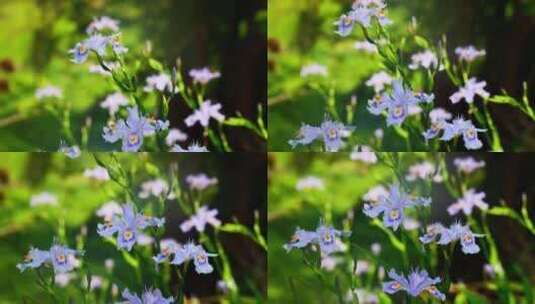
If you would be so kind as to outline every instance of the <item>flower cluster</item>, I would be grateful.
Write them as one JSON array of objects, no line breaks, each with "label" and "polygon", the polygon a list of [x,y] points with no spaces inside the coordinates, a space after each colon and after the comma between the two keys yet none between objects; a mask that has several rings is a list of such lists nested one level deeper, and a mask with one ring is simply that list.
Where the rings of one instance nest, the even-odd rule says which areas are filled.
[{"label": "flower cluster", "polygon": [[431,198],[426,198],[420,197],[416,198],[412,198],[400,188],[400,186],[396,184],[391,184],[388,195],[379,195],[376,201],[364,204],[363,211],[367,216],[374,218],[378,217],[383,212],[384,216],[383,220],[385,227],[391,227],[396,231],[404,219],[404,209],[408,207],[421,206],[429,206],[431,203]]},{"label": "flower cluster", "polygon": [[122,207],[122,215],[114,215],[111,221],[104,224],[98,224],[98,234],[104,237],[110,237],[117,233],[117,247],[120,249],[125,249],[129,252],[135,244],[139,241],[139,238],[143,230],[149,227],[162,227],[166,220],[162,218],[149,217],[135,211],[133,204],[124,204]]},{"label": "flower cluster", "polygon": [[442,130],[443,133],[439,140],[445,141],[449,141],[460,136],[462,136],[465,147],[470,150],[480,149],[483,145],[477,134],[487,130],[476,128],[472,121],[463,119],[462,117],[459,117],[450,122],[444,119],[439,119],[433,122],[430,128],[423,133],[424,138],[427,140],[437,137]]},{"label": "flower cluster", "polygon": [[336,152],[343,147],[344,143],[342,139],[349,136],[349,133],[355,129],[351,126],[346,126],[342,123],[333,121],[326,117],[324,121],[319,127],[303,124],[299,130],[297,138],[289,141],[288,143],[294,148],[298,145],[306,145],[310,144],[316,140],[323,140],[325,151],[330,152]]},{"label": "flower cluster", "polygon": [[318,245],[322,256],[327,256],[334,252],[342,251],[342,247],[339,240],[339,237],[345,237],[350,236],[351,232],[340,231],[331,226],[326,226],[321,220],[319,225],[315,231],[309,231],[297,228],[290,242],[284,245],[284,249],[288,252],[296,248],[303,248],[309,245]]},{"label": "flower cluster", "polygon": [[355,0],[350,11],[347,13],[342,15],[335,24],[338,28],[336,32],[339,35],[344,37],[350,35],[354,27],[357,23],[366,28],[370,27],[373,19],[376,19],[381,26],[385,26],[393,22],[385,16],[384,11],[386,5],[383,0]]},{"label": "flower cluster", "polygon": [[169,242],[162,247],[162,251],[158,255],[153,257],[154,261],[158,264],[162,263],[165,261],[170,260],[170,264],[177,265],[181,265],[189,261],[193,260],[196,272],[200,274],[207,274],[212,272],[213,268],[210,264],[208,258],[211,257],[217,256],[217,254],[207,253],[205,249],[200,245],[196,245],[191,241],[183,246],[175,242]]},{"label": "flower cluster", "polygon": [[479,246],[475,243],[476,237],[484,237],[480,234],[476,234],[472,232],[468,225],[463,225],[457,221],[448,228],[446,228],[439,223],[431,224],[426,229],[426,233],[419,239],[422,243],[426,244],[430,243],[434,241],[440,236],[436,244],[445,245],[460,240],[461,245],[463,253],[468,254],[477,254],[480,250]]}]

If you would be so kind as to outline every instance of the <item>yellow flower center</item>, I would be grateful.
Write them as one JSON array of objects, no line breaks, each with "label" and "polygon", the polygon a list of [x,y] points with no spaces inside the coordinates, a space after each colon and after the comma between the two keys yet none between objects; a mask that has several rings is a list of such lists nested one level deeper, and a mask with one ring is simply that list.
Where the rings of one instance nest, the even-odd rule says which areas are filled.
[{"label": "yellow flower center", "polygon": [[128,136],[128,140],[130,144],[137,144],[139,140],[139,136],[136,134],[131,134]]},{"label": "yellow flower center", "polygon": [[197,261],[202,264],[206,262],[206,255],[202,254],[198,254],[196,257]]},{"label": "yellow flower center", "polygon": [[332,241],[332,237],[330,233],[328,232],[326,232],[323,236],[324,241],[326,242],[330,242]]},{"label": "yellow flower center", "polygon": [[392,283],[390,287],[395,290],[399,289],[401,286],[402,285],[397,282],[393,282],[395,283]]},{"label": "yellow flower center", "polygon": [[123,234],[124,239],[128,241],[132,239],[133,235],[133,232],[129,229],[128,229],[124,231]]},{"label": "yellow flower center", "polygon": [[330,128],[328,132],[330,140],[331,139],[335,139],[337,136],[337,130],[334,128]]},{"label": "yellow flower center", "polygon": [[394,220],[395,220],[399,219],[400,215],[400,214],[399,210],[395,209],[391,210],[389,214],[390,214],[390,218]]},{"label": "yellow flower center", "polygon": [[345,16],[343,19],[343,23],[346,27],[347,26],[351,25],[352,21],[352,20],[349,16]]},{"label": "yellow flower center", "polygon": [[463,236],[463,240],[466,242],[472,242],[473,240],[473,238],[471,234],[466,234]]},{"label": "yellow flower center", "polygon": [[57,260],[58,262],[63,263],[65,262],[66,258],[64,254],[61,254],[57,256]]},{"label": "yellow flower center", "polygon": [[404,111],[403,107],[401,106],[396,106],[394,109],[393,113],[395,117],[401,117],[403,115]]},{"label": "yellow flower center", "polygon": [[467,136],[470,138],[474,138],[476,137],[476,133],[474,129],[472,128],[471,128],[467,130]]}]

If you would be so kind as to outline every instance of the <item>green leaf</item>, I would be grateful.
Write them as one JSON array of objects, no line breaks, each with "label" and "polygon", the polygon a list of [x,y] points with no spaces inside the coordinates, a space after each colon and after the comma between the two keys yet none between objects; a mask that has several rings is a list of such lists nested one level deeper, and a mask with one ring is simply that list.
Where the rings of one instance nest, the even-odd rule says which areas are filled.
[{"label": "green leaf", "polygon": [[519,106],[518,102],[513,98],[509,96],[503,95],[495,95],[491,97],[488,100],[494,103],[501,104],[509,104],[515,106]]},{"label": "green leaf", "polygon": [[164,69],[163,64],[158,61],[152,58],[149,58],[148,61],[150,67],[158,71],[162,72]]},{"label": "green leaf", "polygon": [[424,38],[420,36],[416,35],[415,37],[414,35],[414,40],[417,45],[425,49],[427,49],[429,48],[429,44],[427,40]]}]

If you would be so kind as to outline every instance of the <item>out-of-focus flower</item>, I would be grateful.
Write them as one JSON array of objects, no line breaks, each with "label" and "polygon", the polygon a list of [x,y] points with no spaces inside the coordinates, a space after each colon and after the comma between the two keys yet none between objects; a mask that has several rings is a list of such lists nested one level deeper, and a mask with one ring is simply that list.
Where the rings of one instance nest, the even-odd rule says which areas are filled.
[{"label": "out-of-focus flower", "polygon": [[439,107],[435,108],[429,112],[429,117],[432,123],[433,122],[444,121],[449,120],[452,118],[452,114],[444,109]]},{"label": "out-of-focus flower", "polygon": [[195,214],[192,215],[189,219],[185,221],[180,225],[180,229],[184,232],[188,232],[193,228],[200,232],[204,231],[207,224],[209,224],[214,227],[218,227],[221,225],[221,221],[216,217],[218,213],[218,209],[209,209],[208,206],[203,206],[197,210]]},{"label": "out-of-focus flower", "polygon": [[363,200],[367,202],[378,203],[382,198],[383,197],[388,197],[389,193],[387,189],[383,186],[381,184],[370,189],[362,198]]},{"label": "out-of-focus flower", "polygon": [[97,210],[96,215],[103,218],[106,222],[110,222],[113,218],[113,216],[117,214],[118,215],[122,214],[122,210],[123,211],[121,207],[117,202],[113,201],[108,201],[110,202],[105,203],[102,207]]},{"label": "out-of-focus flower", "polygon": [[[150,196],[159,197],[167,194],[169,190],[169,188],[168,183],[164,180],[160,178],[155,179],[147,181],[142,183],[141,186],[141,190],[138,195],[140,198],[145,199],[149,198]],[[172,195],[171,193],[168,197],[168,198],[172,199]]]},{"label": "out-of-focus flower", "polygon": [[454,164],[459,172],[466,174],[469,174],[480,168],[486,167],[485,166],[485,162],[483,161],[476,161],[474,158],[470,157],[465,157],[467,158],[458,158],[454,159]]},{"label": "out-of-focus flower", "polygon": [[470,215],[474,207],[478,207],[480,209],[484,210],[488,209],[488,204],[482,200],[485,198],[486,194],[483,192],[476,193],[474,188],[472,188],[467,190],[463,193],[463,197],[459,199],[453,204],[449,206],[447,210],[450,215],[454,215],[458,213],[461,209],[465,215]]},{"label": "out-of-focus flower", "polygon": [[41,192],[41,193],[34,195],[30,198],[30,206],[33,207],[41,205],[57,205],[58,201],[57,196],[49,192]]},{"label": "out-of-focus flower", "polygon": [[63,141],[60,142],[59,152],[63,153],[63,154],[72,159],[78,158],[81,154],[81,150],[80,149],[77,145],[69,146]]},{"label": "out-of-focus flower", "polygon": [[103,224],[98,224],[97,229],[98,234],[103,237],[110,237],[117,233],[117,247],[120,249],[125,249],[129,252],[138,241],[143,230],[149,227],[162,227],[165,222],[164,218],[149,217],[135,211],[133,204],[125,204],[121,206],[123,210],[121,215],[114,215],[114,216],[111,222],[106,222]]},{"label": "out-of-focus flower", "polygon": [[223,280],[218,280],[216,283],[216,289],[223,294],[227,294],[229,291],[230,290],[228,284]]},{"label": "out-of-focus flower", "polygon": [[42,87],[37,89],[35,93],[35,96],[38,101],[41,101],[49,98],[53,98],[62,99],[63,97],[63,93],[62,89],[56,86],[52,86],[50,85],[48,86]]},{"label": "out-of-focus flower", "polygon": [[170,76],[166,74],[161,73],[161,74],[152,75],[146,78],[146,86],[144,87],[144,91],[147,92],[157,91],[162,92],[169,92],[171,91],[173,86],[172,85]]},{"label": "out-of-focus flower", "polygon": [[414,199],[400,189],[399,185],[394,184],[391,185],[387,196],[379,196],[378,201],[364,204],[363,212],[368,216],[374,218],[378,217],[382,213],[384,213],[383,222],[386,227],[391,227],[396,231],[404,219],[404,210],[406,207],[419,206],[428,206],[431,202],[431,198],[418,198]]},{"label": "out-of-focus flower", "polygon": [[204,127],[208,126],[210,118],[212,118],[219,122],[223,122],[225,120],[225,116],[219,112],[222,107],[220,103],[213,103],[213,105],[211,100],[206,100],[201,104],[199,108],[195,110],[193,114],[189,115],[184,121],[187,126],[190,127],[194,125],[198,122]]},{"label": "out-of-focus flower", "polygon": [[373,54],[378,53],[378,49],[376,45],[365,40],[363,41],[359,41],[355,42],[354,47],[356,50],[360,50]]},{"label": "out-of-focus flower", "polygon": [[302,67],[300,74],[301,77],[304,78],[311,76],[321,76],[325,77],[328,75],[328,71],[326,66],[319,64],[315,63],[313,64],[307,65]]},{"label": "out-of-focus flower", "polygon": [[490,264],[485,264],[483,267],[483,273],[485,277],[491,278],[491,279],[496,277],[496,271],[494,267]]},{"label": "out-of-focus flower", "polygon": [[112,271],[115,265],[115,263],[113,259],[109,258],[104,261],[105,268],[110,272]]},{"label": "out-of-focus flower", "polygon": [[298,180],[296,184],[296,190],[300,191],[311,190],[311,189],[324,190],[325,188],[324,181],[320,178],[313,176],[308,176]]},{"label": "out-of-focus flower", "polygon": [[417,220],[413,218],[406,217],[403,221],[402,224],[404,229],[408,231],[415,230],[419,228],[420,226],[420,222]]},{"label": "out-of-focus flower", "polygon": [[391,269],[388,274],[392,281],[383,282],[383,291],[389,294],[393,294],[401,290],[405,291],[415,298],[425,291],[434,297],[442,301],[445,301],[445,295],[438,290],[435,285],[441,282],[441,278],[430,278],[426,270],[419,270],[417,269],[413,271],[406,277],[402,274],[397,274],[395,270]]},{"label": "out-of-focus flower", "polygon": [[198,190],[201,191],[209,187],[218,183],[218,179],[214,177],[208,177],[206,174],[202,173],[201,174],[189,175],[186,177],[186,181],[188,184],[190,189],[194,190]]},{"label": "out-of-focus flower", "polygon": [[[200,245],[196,245],[192,242],[189,242],[183,246],[177,245],[168,248],[167,252],[163,252],[153,258],[155,262],[159,264],[165,261],[170,259],[170,264],[176,265],[180,265],[188,261],[193,260],[196,272],[200,274],[204,274],[211,273],[213,269],[209,262],[209,257],[218,256],[215,254],[207,253],[205,249]],[[171,259],[172,254],[173,258]]]},{"label": "out-of-focus flower", "polygon": [[118,92],[112,94],[107,96],[100,104],[101,108],[107,109],[110,115],[114,116],[113,115],[118,112],[118,111],[121,106],[125,106],[129,104],[128,99],[122,93]]},{"label": "out-of-focus flower", "polygon": [[339,261],[336,257],[331,256],[327,255],[328,256],[322,256],[321,259],[321,263],[320,267],[326,271],[333,271],[336,267]]},{"label": "out-of-focus flower", "polygon": [[476,95],[478,95],[485,99],[489,98],[490,94],[485,89],[486,81],[478,82],[476,78],[473,77],[468,80],[464,86],[459,88],[457,92],[450,96],[450,100],[454,105],[463,99],[469,104],[473,102]]},{"label": "out-of-focus flower", "polygon": [[91,23],[88,26],[86,30],[87,34],[92,35],[98,32],[109,31],[114,32],[118,32],[119,30],[119,21],[111,18],[107,16],[103,16],[99,18],[95,17]]},{"label": "out-of-focus flower", "polygon": [[181,142],[186,141],[188,137],[187,134],[184,133],[178,129],[172,128],[174,129],[170,129],[167,136],[166,137],[166,144],[171,147],[172,146],[176,144],[176,142]]},{"label": "out-of-focus flower", "polygon": [[353,303],[356,296],[357,300],[358,298],[358,303],[361,304],[378,304],[380,303],[379,298],[377,295],[371,292],[364,289],[360,289],[358,288],[353,290],[349,290],[345,298],[348,303]]},{"label": "out-of-focus flower", "polygon": [[373,243],[371,246],[371,250],[374,255],[379,255],[382,249],[381,245],[378,243]]},{"label": "out-of-focus flower", "polygon": [[437,57],[433,51],[429,50],[425,50],[425,51],[413,54],[411,57],[412,63],[408,65],[410,69],[415,70],[421,67],[425,69],[435,69],[438,65],[438,61]]},{"label": "out-of-focus flower", "polygon": [[154,244],[154,238],[146,234],[142,233],[141,233],[138,238],[137,243],[138,244],[141,246],[147,246],[152,244],[153,242]]},{"label": "out-of-focus flower", "polygon": [[116,62],[104,62],[104,65],[110,70],[109,72],[108,70],[104,69],[101,65],[90,65],[89,68],[89,72],[92,73],[101,75],[106,76],[111,76],[112,74],[110,71],[115,71],[118,67],[119,69],[120,64]]},{"label": "out-of-focus flower", "polygon": [[123,303],[132,304],[170,304],[174,302],[174,298],[172,297],[165,298],[159,289],[149,289],[144,291],[140,298],[137,294],[132,293],[126,288],[122,293],[123,299],[127,301]]},{"label": "out-of-focus flower", "polygon": [[171,148],[170,152],[209,152],[209,151],[206,147],[201,145],[198,143],[192,143],[185,149],[180,146],[181,145],[176,144]]},{"label": "out-of-focus flower", "polygon": [[416,181],[417,179],[426,180],[431,176],[435,174],[436,170],[435,165],[428,161],[423,161],[423,162],[413,165],[409,168],[409,172],[406,176],[405,179],[408,181]]},{"label": "out-of-focus flower", "polygon": [[355,271],[355,275],[357,275],[358,276],[369,272],[370,264],[368,261],[362,260],[357,260],[356,262]]},{"label": "out-of-focus flower", "polygon": [[91,277],[90,275],[90,284],[89,283],[88,285],[87,277],[84,277],[82,280],[82,287],[87,290],[89,284],[90,285],[89,288],[90,291],[101,288],[104,279],[101,277],[96,275],[92,275]]},{"label": "out-of-focus flower", "polygon": [[372,148],[368,146],[356,146],[350,155],[350,159],[354,161],[359,161],[363,162],[367,164],[375,164],[377,161],[377,157],[375,153],[376,152],[373,152]]},{"label": "out-of-focus flower", "polygon": [[342,247],[338,241],[338,237],[348,236],[352,233],[338,230],[330,226],[325,226],[322,221],[315,231],[308,231],[298,228],[292,237],[291,241],[282,247],[288,252],[296,248],[303,248],[310,244],[319,245],[322,256],[326,256],[334,252],[341,251]]},{"label": "out-of-focus flower", "polygon": [[211,69],[204,67],[206,68],[198,69],[193,69],[189,71],[189,76],[193,78],[194,83],[198,83],[204,85],[205,85],[211,81],[211,80],[219,78],[221,76],[220,72],[217,71],[213,72],[209,70]]},{"label": "out-of-focus flower", "polygon": [[478,58],[486,55],[486,51],[484,50],[477,50],[474,46],[470,45],[469,46],[463,47],[457,47],[455,50],[456,55],[458,56],[459,60],[469,62],[471,62]]},{"label": "out-of-focus flower", "polygon": [[370,87],[373,87],[376,94],[382,92],[384,89],[386,85],[390,85],[392,83],[393,79],[388,73],[384,71],[380,71],[380,72],[373,74],[372,76],[365,84]]},{"label": "out-of-focus flower", "polygon": [[324,122],[318,127],[303,124],[300,129],[297,138],[289,141],[288,143],[294,148],[298,145],[307,145],[318,139],[323,140],[325,151],[330,152],[337,152],[344,144],[342,138],[348,136],[350,132],[354,130],[354,127],[350,126],[346,126],[342,123],[333,121],[328,118],[325,118]]},{"label": "out-of-focus flower", "polygon": [[384,136],[384,132],[383,129],[379,128],[374,131],[374,135],[377,139],[381,140]]},{"label": "out-of-focus flower", "polygon": [[74,262],[76,255],[83,255],[83,252],[73,250],[54,241],[52,247],[47,251],[31,248],[29,252],[26,256],[24,262],[16,265],[17,268],[22,272],[28,268],[38,268],[44,264],[52,264],[55,273],[63,273],[71,271],[75,267]]},{"label": "out-of-focus flower", "polygon": [[108,181],[110,178],[108,172],[106,168],[99,166],[94,167],[96,168],[90,169],[85,169],[83,175],[88,178],[93,179],[100,181]]},{"label": "out-of-focus flower", "polygon": [[76,277],[76,275],[72,273],[56,273],[54,278],[55,284],[61,287],[66,287],[70,282],[72,280]]}]

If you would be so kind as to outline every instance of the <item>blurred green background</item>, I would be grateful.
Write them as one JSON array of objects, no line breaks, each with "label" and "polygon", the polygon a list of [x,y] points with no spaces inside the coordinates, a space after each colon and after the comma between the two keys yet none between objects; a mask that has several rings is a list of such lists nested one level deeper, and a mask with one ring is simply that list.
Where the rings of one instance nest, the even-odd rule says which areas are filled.
[{"label": "blurred green background", "polygon": [[[83,171],[97,166],[93,156],[84,153],[79,159],[72,160],[59,153],[0,153],[0,258],[0,272],[3,278],[0,284],[0,303],[37,303],[35,299],[41,299],[44,304],[50,299],[37,285],[35,272],[30,270],[20,273],[15,266],[22,261],[31,246],[42,249],[50,248],[54,236],[62,236],[71,248],[82,243],[86,254],[83,258],[84,264],[90,267],[92,274],[118,285],[121,291],[126,287],[139,293],[144,287],[159,286],[165,271],[156,274],[152,260],[144,259],[141,265],[145,286],[138,286],[132,269],[114,245],[106,241],[97,234],[97,224],[103,220],[94,213],[104,204],[112,200],[121,203],[126,201],[126,193],[112,181],[96,181],[83,176]],[[171,166],[178,165],[178,181],[184,191],[186,186],[185,177],[189,174],[205,173],[209,176],[218,178],[218,185],[206,191],[201,202],[219,210],[218,218],[225,224],[235,220],[251,229],[254,223],[254,213],[259,212],[261,231],[266,238],[266,156],[258,154],[225,154],[119,153],[115,155],[125,169],[132,173],[133,192],[138,193],[142,182],[158,178],[169,180]],[[266,267],[266,252],[249,239],[237,234],[221,232],[219,238],[226,252],[244,304],[265,298],[267,286]],[[216,282],[222,278],[217,272],[201,276],[190,269],[181,284],[173,270],[169,288],[181,288],[188,298],[194,296],[209,304],[209,298],[216,302],[221,292],[216,289]],[[176,200],[168,200],[163,215],[166,219],[165,229],[161,229],[161,238],[172,238],[181,243],[197,238],[197,233],[183,234],[178,227],[188,217],[179,210]],[[50,192],[58,197],[58,206],[30,206],[31,196],[45,191]],[[66,288],[56,287],[58,291],[80,301],[81,278],[77,277]],[[105,300],[109,293],[109,282],[94,291],[101,303],[112,303]],[[138,246],[134,257],[155,255],[151,246]],[[110,272],[105,269],[104,261],[109,258],[115,259],[115,268]],[[111,156],[101,153],[97,156],[106,162]],[[211,234],[212,228],[206,231]]]},{"label": "blurred green background", "polygon": [[[102,127],[107,121],[107,112],[98,105],[106,96],[116,90],[108,79],[88,71],[88,64],[76,65],[70,61],[68,50],[85,37],[85,29],[93,18],[105,15],[120,21],[123,42],[129,50],[126,64],[133,64],[133,59],[140,60],[143,68],[138,80],[143,86],[147,75],[156,73],[148,65],[143,54],[149,42],[152,50],[151,56],[161,61],[169,70],[180,57],[184,71],[205,66],[221,71],[223,77],[210,84],[208,98],[221,103],[226,116],[234,116],[237,110],[247,118],[256,120],[258,104],[265,104],[267,84],[266,73],[266,0],[239,0],[217,1],[204,0],[186,1],[162,0],[149,1],[141,0],[2,0],[0,4],[0,108],[0,151],[54,151],[58,149],[61,134],[59,124],[47,113],[38,108],[34,96],[37,86],[56,85],[63,89],[65,98],[73,107],[72,128],[77,138],[87,118],[92,118],[92,127],[89,142],[90,150],[111,150],[101,137]],[[230,144],[237,150],[265,150],[264,143],[250,132],[242,129],[228,131]],[[202,131],[195,127],[187,130],[182,120],[191,113],[177,100],[172,100],[170,116],[171,126],[188,132],[192,139],[198,139]],[[147,104],[155,103],[155,93],[147,97]]]},{"label": "blurred green background", "polygon": [[[339,113],[344,117],[346,106],[350,101],[352,95],[358,96],[358,105],[355,113],[358,143],[368,143],[376,128],[385,128],[383,151],[402,151],[406,148],[403,142],[392,129],[386,129],[382,118],[374,116],[366,110],[367,102],[373,95],[373,90],[364,84],[374,73],[382,70],[379,55],[357,51],[354,47],[355,42],[364,40],[361,30],[357,27],[349,37],[340,37],[333,32],[337,29],[333,24],[341,14],[349,11],[352,0],[270,0],[268,11],[268,89],[270,151],[287,151],[291,149],[287,142],[296,135],[301,123],[320,125],[326,111],[324,98],[306,85],[313,82],[326,86],[334,84]],[[475,63],[473,75],[488,82],[487,89],[493,94],[499,94],[503,89],[516,98],[522,97],[522,82],[528,82],[530,101],[535,97],[535,42],[531,38],[535,33],[535,2],[527,0],[433,0],[429,1],[413,0],[387,0],[387,14],[394,22],[388,29],[395,43],[399,43],[401,37],[406,36],[413,16],[418,22],[417,32],[436,45],[443,34],[447,36],[450,59],[456,46],[471,45],[486,49],[487,55]],[[506,150],[534,151],[535,147],[535,125],[517,110],[499,105],[491,105],[491,112],[496,121]],[[457,90],[445,75],[438,74],[435,85],[436,105],[446,108],[456,114],[467,113],[467,105],[463,103],[453,106],[447,98]],[[328,68],[328,78],[319,77],[313,81],[301,79],[300,74],[301,67],[313,63],[323,64]],[[411,54],[422,49],[414,49],[403,55],[408,65]]]},{"label": "blurred green background", "polygon": [[[288,254],[283,248],[298,227],[307,230],[315,230],[320,218],[326,218],[335,228],[353,232],[351,237],[342,241],[347,244],[352,243],[356,249],[353,258],[370,262],[369,269],[360,278],[357,287],[370,290],[375,294],[380,294],[381,282],[377,280],[378,266],[383,266],[387,271],[392,268],[400,269],[403,262],[398,251],[390,242],[388,236],[379,228],[371,224],[371,220],[362,213],[363,195],[374,186],[381,185],[385,186],[397,180],[391,168],[381,163],[370,165],[350,160],[348,153],[278,153],[269,154],[268,189],[268,233],[269,241],[268,264],[268,295],[270,303],[339,303],[335,295],[304,262],[301,250],[293,250]],[[535,164],[531,154],[447,153],[446,160],[448,171],[454,173],[453,158],[470,156],[486,162],[486,168],[470,177],[470,185],[486,193],[485,201],[492,207],[502,202],[519,211],[523,192],[528,196],[528,209],[533,220],[535,216],[535,186],[532,181],[534,176]],[[531,262],[535,256],[535,237],[515,222],[507,218],[489,217],[490,228],[511,281],[526,283],[530,289],[535,283],[535,268]],[[469,291],[461,294],[469,299],[459,297],[457,303],[500,303],[495,294],[482,290],[484,257],[480,254],[472,256],[465,255],[459,250],[455,250],[450,271],[452,282],[464,282]],[[430,195],[433,199],[430,217],[430,222],[438,221],[448,224],[464,216],[450,217],[445,209],[457,199],[447,193],[443,184],[432,183]],[[335,271],[322,270],[326,282],[332,287],[336,276],[340,282],[341,294],[345,296],[349,289],[349,279],[343,274],[351,273],[352,261],[347,259],[347,254],[334,255],[339,259]],[[425,160],[435,163],[438,154],[424,153],[400,153],[400,171],[405,173],[410,166]],[[312,190],[297,191],[296,186],[297,181],[308,176],[319,177],[324,183],[324,190]],[[407,240],[411,264],[416,268],[421,257],[411,242]],[[427,182],[410,183],[412,189],[419,189],[423,196],[429,189]],[[382,303],[403,303],[404,296],[386,297],[382,295]],[[371,255],[370,248],[373,243],[380,243],[382,250],[379,256]],[[421,235],[418,229],[407,233]],[[443,278],[445,273],[432,273]],[[355,221],[348,221],[348,216],[353,216]],[[447,298],[451,300],[455,297],[450,294]],[[416,217],[413,211],[408,217]]]}]

